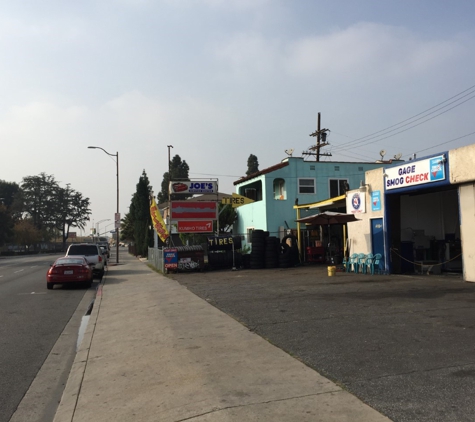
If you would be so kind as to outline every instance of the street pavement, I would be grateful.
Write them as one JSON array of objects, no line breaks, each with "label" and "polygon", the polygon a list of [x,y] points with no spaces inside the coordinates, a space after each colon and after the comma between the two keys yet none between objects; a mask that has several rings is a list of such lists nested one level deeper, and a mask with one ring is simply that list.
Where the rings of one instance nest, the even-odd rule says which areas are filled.
[{"label": "street pavement", "polygon": [[[390,420],[347,391],[338,383],[331,381],[293,356],[285,352],[212,304],[196,295],[177,281],[152,270],[143,262],[123,252],[120,265],[111,266],[98,291],[88,326],[80,346],[55,418],[54,422],[127,421],[181,421],[211,422],[243,421],[382,422]],[[195,277],[201,274],[183,274]]]},{"label": "street pavement", "polygon": [[470,399],[475,393],[475,284],[463,282],[461,274],[431,275],[368,275],[338,272],[332,277],[328,277],[326,265],[310,265],[287,269],[224,271],[212,271],[200,273],[178,273],[171,276],[197,295],[240,322],[246,327],[323,375],[394,421],[429,422],[475,422],[475,401]]}]

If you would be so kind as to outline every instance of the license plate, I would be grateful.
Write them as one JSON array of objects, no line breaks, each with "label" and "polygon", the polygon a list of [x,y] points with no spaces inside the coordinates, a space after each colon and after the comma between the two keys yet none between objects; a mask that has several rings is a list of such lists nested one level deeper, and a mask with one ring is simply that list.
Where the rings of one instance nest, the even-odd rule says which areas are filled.
[{"label": "license plate", "polygon": [[65,270],[64,273],[65,275],[69,275],[73,274],[73,270]]}]

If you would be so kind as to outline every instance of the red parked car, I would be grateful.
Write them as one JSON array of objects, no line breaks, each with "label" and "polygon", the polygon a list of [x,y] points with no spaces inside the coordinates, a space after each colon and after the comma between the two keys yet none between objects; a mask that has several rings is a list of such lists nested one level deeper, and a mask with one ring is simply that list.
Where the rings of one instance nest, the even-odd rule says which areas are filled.
[{"label": "red parked car", "polygon": [[77,256],[71,255],[59,258],[52,264],[48,271],[46,276],[47,280],[47,289],[53,289],[54,284],[80,283],[89,288],[92,284],[93,280],[93,271],[84,256]]}]

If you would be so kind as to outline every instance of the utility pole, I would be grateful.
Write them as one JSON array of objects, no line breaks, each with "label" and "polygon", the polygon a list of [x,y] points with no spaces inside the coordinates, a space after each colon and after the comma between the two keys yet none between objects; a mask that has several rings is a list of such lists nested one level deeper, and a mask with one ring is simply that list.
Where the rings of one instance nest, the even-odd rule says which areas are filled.
[{"label": "utility pole", "polygon": [[332,153],[323,153],[319,150],[323,147],[330,145],[326,141],[327,133],[330,130],[325,128],[321,129],[321,114],[322,113],[318,112],[317,126],[317,130],[308,136],[317,137],[316,144],[308,148],[309,151],[304,151],[302,155],[315,155],[317,163],[319,162],[321,156],[332,156]]}]

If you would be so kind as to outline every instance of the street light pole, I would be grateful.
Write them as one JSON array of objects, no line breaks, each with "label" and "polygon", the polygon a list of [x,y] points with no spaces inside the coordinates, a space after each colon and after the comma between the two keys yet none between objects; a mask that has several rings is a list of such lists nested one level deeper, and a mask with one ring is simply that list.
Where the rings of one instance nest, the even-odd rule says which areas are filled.
[{"label": "street light pole", "polygon": [[105,219],[98,221],[96,224],[96,230],[97,236],[100,236],[100,226],[99,228],[100,223],[107,221],[110,221],[110,219]]},{"label": "street light pole", "polygon": [[116,246],[116,263],[119,264],[119,242],[120,224],[119,201],[119,155],[117,151],[116,154],[111,154],[101,147],[93,146],[88,146],[88,148],[93,149],[100,149],[108,155],[116,158],[116,170],[117,192],[117,196],[116,213],[114,221],[115,221]]},{"label": "street light pole", "polygon": [[170,148],[174,148],[173,147],[172,145],[167,145],[168,151],[168,203],[168,232],[169,236],[168,243],[170,248],[172,245],[171,224],[171,190],[170,188],[171,182],[170,163],[171,165],[170,158]]}]

